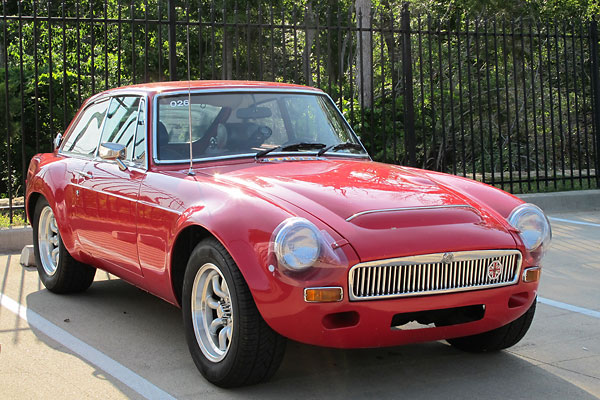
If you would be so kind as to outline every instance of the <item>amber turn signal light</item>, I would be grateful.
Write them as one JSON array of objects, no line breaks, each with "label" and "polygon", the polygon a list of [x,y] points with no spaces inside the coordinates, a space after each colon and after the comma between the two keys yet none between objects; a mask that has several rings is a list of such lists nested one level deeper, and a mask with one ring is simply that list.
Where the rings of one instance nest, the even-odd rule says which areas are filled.
[{"label": "amber turn signal light", "polygon": [[307,302],[340,302],[343,298],[343,291],[341,287],[319,287],[315,288],[304,288],[304,300]]},{"label": "amber turn signal light", "polygon": [[530,267],[532,268],[527,268],[523,273],[522,278],[523,282],[528,283],[535,282],[539,280],[541,272],[541,268],[539,267]]}]

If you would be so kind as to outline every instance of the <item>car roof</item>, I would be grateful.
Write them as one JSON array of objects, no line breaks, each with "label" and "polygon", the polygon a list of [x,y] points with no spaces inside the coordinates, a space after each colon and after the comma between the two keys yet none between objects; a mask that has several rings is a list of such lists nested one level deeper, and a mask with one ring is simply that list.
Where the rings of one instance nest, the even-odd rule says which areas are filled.
[{"label": "car roof", "polygon": [[284,89],[313,91],[316,93],[323,93],[320,89],[307,86],[292,84],[276,82],[248,81],[222,80],[198,80],[194,81],[173,81],[146,83],[126,86],[110,89],[99,93],[91,98],[95,98],[107,95],[113,95],[117,92],[144,92],[147,94],[152,94],[171,91],[207,89],[275,89],[279,90]]}]

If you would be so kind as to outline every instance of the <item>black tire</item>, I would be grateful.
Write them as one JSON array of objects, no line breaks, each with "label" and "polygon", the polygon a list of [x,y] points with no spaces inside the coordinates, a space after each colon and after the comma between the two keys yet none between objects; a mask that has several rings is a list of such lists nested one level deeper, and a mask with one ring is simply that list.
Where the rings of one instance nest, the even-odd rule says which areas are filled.
[{"label": "black tire", "polygon": [[498,351],[512,346],[519,342],[525,335],[531,325],[535,313],[537,298],[528,310],[521,317],[510,323],[494,330],[475,335],[452,339],[446,339],[453,346],[464,351],[477,353]]},{"label": "black tire", "polygon": [[58,262],[53,264],[54,272],[49,271],[48,262],[45,269],[41,255],[40,244],[40,229],[45,229],[39,225],[42,212],[50,213],[53,219],[53,212],[48,202],[45,198],[41,197],[37,202],[34,210],[33,227],[33,238],[34,250],[38,272],[40,279],[44,285],[49,291],[60,294],[80,292],[84,291],[92,284],[97,269],[74,259],[66,249],[55,224],[57,240],[58,256]]},{"label": "black tire", "polygon": [[[183,282],[182,301],[183,320],[187,342],[193,360],[199,370],[206,379],[216,385],[224,388],[255,384],[269,379],[279,367],[285,350],[286,340],[270,328],[263,319],[258,311],[248,287],[239,269],[225,248],[216,239],[210,238],[199,242],[192,252],[188,262]],[[196,325],[202,325],[195,330],[192,312],[192,304],[195,280],[197,285],[196,292],[200,291],[199,286],[208,281],[210,276],[226,283],[225,291],[228,297],[219,297],[227,300],[219,303],[223,308],[218,311],[206,308],[204,313],[195,312],[204,316],[204,322],[223,314],[223,309],[231,310],[226,319],[232,322],[227,348],[223,354],[211,354],[212,348],[206,342],[211,340],[206,330],[202,331],[203,322],[196,318]],[[227,322],[212,335],[213,341],[230,324]],[[202,351],[203,347],[209,355],[223,358],[212,360]],[[216,296],[213,288],[211,298]],[[205,294],[211,290],[207,288]]]}]

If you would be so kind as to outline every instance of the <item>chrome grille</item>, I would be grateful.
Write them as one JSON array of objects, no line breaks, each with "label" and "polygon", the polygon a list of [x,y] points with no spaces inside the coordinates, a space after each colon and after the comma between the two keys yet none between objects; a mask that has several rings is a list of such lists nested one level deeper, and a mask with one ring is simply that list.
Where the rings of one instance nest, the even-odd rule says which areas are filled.
[{"label": "chrome grille", "polygon": [[[481,289],[509,285],[515,283],[518,279],[521,263],[521,253],[517,250],[485,250],[448,253],[441,253],[406,257],[358,264],[351,268],[349,275],[349,290],[350,300],[363,300],[422,295],[434,294]],[[503,266],[499,276],[495,277],[488,270],[499,264],[493,261],[497,261]]]}]

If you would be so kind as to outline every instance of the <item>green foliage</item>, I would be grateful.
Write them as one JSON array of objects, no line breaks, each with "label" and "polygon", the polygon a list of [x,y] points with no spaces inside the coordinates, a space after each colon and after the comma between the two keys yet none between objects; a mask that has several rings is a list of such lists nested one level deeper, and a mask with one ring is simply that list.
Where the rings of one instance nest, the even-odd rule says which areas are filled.
[{"label": "green foliage", "polygon": [[[356,87],[358,39],[353,1],[280,1],[255,0],[239,3],[234,0],[189,2],[182,0],[174,1],[176,14],[175,59],[169,59],[168,5],[166,0],[139,2],[92,0],[50,2],[26,1],[2,3],[7,15],[35,15],[40,18],[0,20],[0,144],[0,197],[7,197],[9,185],[14,195],[22,194],[25,165],[34,153],[52,150],[52,137],[64,131],[84,99],[104,89],[135,83],[187,78],[189,62],[191,79],[232,79],[292,82],[320,87],[333,98],[376,160],[406,164],[405,131],[405,83],[403,79],[402,50],[404,35],[399,30],[402,2],[383,0],[372,0],[372,104],[361,104],[361,88]],[[417,31],[411,34],[416,155],[418,166],[489,180],[491,173],[540,170],[549,175],[594,168],[590,88],[590,63],[585,20],[598,15],[600,6],[593,0],[487,0],[411,1],[411,28]],[[567,39],[553,37],[554,30],[567,33]],[[496,17],[498,22],[486,21],[483,17]],[[175,61],[175,71],[170,71],[170,61]],[[494,30],[504,34],[492,37]]]}]

